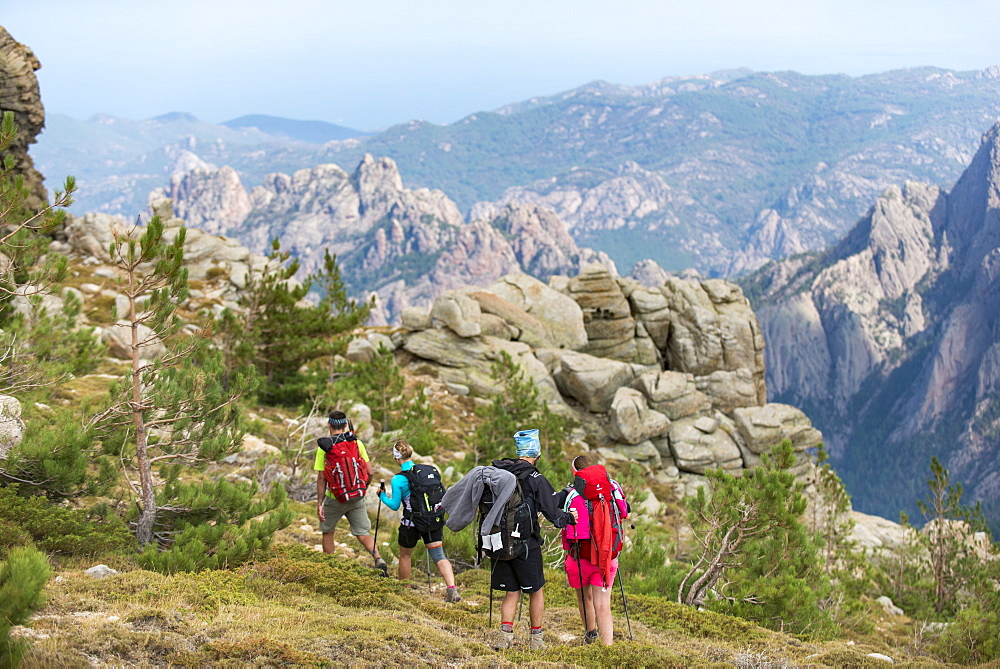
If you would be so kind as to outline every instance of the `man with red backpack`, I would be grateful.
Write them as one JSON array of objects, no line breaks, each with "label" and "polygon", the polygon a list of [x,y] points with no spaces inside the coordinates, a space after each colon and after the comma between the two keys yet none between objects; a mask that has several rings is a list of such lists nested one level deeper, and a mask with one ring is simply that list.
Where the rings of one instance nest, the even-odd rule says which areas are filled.
[{"label": "man with red backpack", "polygon": [[388,569],[370,533],[371,524],[365,504],[364,497],[374,472],[364,445],[354,433],[350,422],[342,411],[332,411],[327,419],[331,436],[319,438],[315,456],[314,469],[317,473],[317,508],[324,553],[334,553],[334,530],[340,519],[347,516],[351,533],[375,560],[375,568],[381,570],[384,576],[388,576]]},{"label": "man with red backpack", "polygon": [[627,518],[630,510],[621,486],[609,476],[604,466],[597,464],[587,455],[579,455],[572,462],[574,481],[567,491],[564,510],[578,513],[579,522],[562,530],[563,549],[567,551],[565,566],[569,586],[581,590],[578,603],[585,628],[584,643],[589,644],[600,639],[606,646],[613,642],[613,625],[611,602],[614,581],[618,566],[617,557],[622,547],[622,519]]}]

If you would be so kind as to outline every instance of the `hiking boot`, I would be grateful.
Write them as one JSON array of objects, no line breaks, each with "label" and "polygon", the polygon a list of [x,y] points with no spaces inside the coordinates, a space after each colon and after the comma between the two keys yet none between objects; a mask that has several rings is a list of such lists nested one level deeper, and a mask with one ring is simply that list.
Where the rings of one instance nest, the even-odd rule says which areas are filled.
[{"label": "hiking boot", "polygon": [[597,642],[599,639],[599,635],[598,630],[594,629],[586,632],[583,638],[584,645],[588,645]]},{"label": "hiking boot", "polygon": [[384,577],[389,577],[388,567],[385,561],[380,557],[375,559],[374,568],[381,571],[381,575]]},{"label": "hiking boot", "polygon": [[492,641],[491,646],[496,650],[508,649],[514,647],[514,631],[507,632],[500,629],[496,634]]},{"label": "hiking boot", "polygon": [[446,588],[444,597],[444,601],[449,603],[461,601],[461,597],[458,593],[456,588]]},{"label": "hiking boot", "polygon": [[539,631],[540,632],[533,632],[529,634],[529,649],[534,650],[543,649],[544,645],[543,632]]}]

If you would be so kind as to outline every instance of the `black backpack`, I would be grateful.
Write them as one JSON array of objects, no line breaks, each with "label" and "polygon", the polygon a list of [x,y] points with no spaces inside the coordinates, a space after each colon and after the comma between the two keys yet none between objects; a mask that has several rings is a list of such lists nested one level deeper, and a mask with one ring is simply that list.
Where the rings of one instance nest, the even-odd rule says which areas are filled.
[{"label": "black backpack", "polygon": [[410,469],[401,473],[407,478],[410,489],[410,512],[403,514],[410,519],[419,532],[425,533],[440,529],[445,525],[445,511],[437,508],[445,493],[439,470],[432,465],[416,464]]},{"label": "black backpack", "polygon": [[[499,535],[501,548],[486,549],[483,545],[482,532],[477,534],[478,542],[477,547],[481,558],[484,553],[491,558],[501,560],[510,560],[520,557],[526,557],[528,553],[528,543],[531,537],[539,531],[537,524],[537,516],[523,491],[522,482],[523,477],[518,476],[515,489],[505,505],[504,511],[500,514],[488,534]],[[493,506],[493,491],[486,486],[479,503],[480,525]]]}]

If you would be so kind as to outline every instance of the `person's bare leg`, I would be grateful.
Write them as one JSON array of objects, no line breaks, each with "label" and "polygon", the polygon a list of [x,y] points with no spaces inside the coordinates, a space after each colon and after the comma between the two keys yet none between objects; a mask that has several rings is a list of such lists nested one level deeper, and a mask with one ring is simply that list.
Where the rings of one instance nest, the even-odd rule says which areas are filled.
[{"label": "person's bare leg", "polygon": [[[452,566],[449,560],[447,558],[436,561],[436,566],[445,581],[446,586],[451,587],[455,585],[454,575]],[[435,548],[441,546],[443,542],[433,542],[424,546],[428,549]]]},{"label": "person's bare leg", "polygon": [[400,580],[408,580],[411,575],[411,568],[412,548],[408,548],[400,547],[399,551],[398,578]]},{"label": "person's bare leg", "polygon": [[335,544],[333,531],[328,533],[323,533],[322,538],[322,542],[323,552],[327,554],[332,554],[334,551]]},{"label": "person's bare leg", "polygon": [[612,588],[603,588],[596,586],[589,586],[593,591],[593,602],[596,614],[597,627],[601,637],[602,642],[606,645],[611,645],[613,641],[613,618],[611,608]]},{"label": "person's bare leg", "polygon": [[501,622],[507,621],[508,622],[514,621],[516,608],[521,593],[518,591],[507,591],[501,603]]},{"label": "person's bare leg", "polygon": [[584,587],[586,611],[586,617],[585,621],[586,632],[597,628],[597,619],[595,611],[594,594],[594,586],[589,584]]},{"label": "person's bare leg", "polygon": [[382,558],[375,545],[374,538],[370,535],[362,535],[356,537],[361,544],[367,551],[371,555],[376,559]]},{"label": "person's bare leg", "polygon": [[529,613],[530,623],[533,628],[542,627],[543,623],[544,609],[544,588],[529,594]]}]

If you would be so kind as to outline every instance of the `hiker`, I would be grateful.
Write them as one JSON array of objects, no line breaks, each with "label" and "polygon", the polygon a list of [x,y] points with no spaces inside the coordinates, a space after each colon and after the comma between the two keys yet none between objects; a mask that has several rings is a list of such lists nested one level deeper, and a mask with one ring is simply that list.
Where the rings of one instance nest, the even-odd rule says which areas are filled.
[{"label": "hiker", "polygon": [[538,429],[521,431],[514,435],[517,457],[492,461],[493,467],[513,473],[519,483],[530,513],[531,527],[526,542],[526,554],[510,559],[491,558],[491,588],[506,592],[501,603],[500,647],[511,648],[514,640],[513,626],[516,608],[522,593],[528,593],[530,626],[529,649],[544,648],[543,631],[544,599],[543,588],[545,582],[541,547],[543,543],[537,517],[539,511],[558,529],[576,522],[578,512],[575,508],[567,512],[559,508],[556,498],[557,494],[550,483],[535,467],[541,453]]},{"label": "hiker", "polygon": [[351,533],[375,560],[375,568],[381,571],[384,576],[388,576],[388,569],[370,533],[371,525],[364,499],[368,484],[374,472],[364,445],[353,432],[353,427],[343,411],[334,411],[329,414],[328,421],[330,436],[319,439],[315,455],[314,469],[317,473],[317,509],[324,553],[334,553],[334,529],[344,515],[348,518]]},{"label": "hiker", "polygon": [[[398,532],[399,555],[398,580],[410,579],[412,551],[422,538],[428,554],[435,563],[447,586],[444,598],[446,602],[459,602],[461,598],[457,591],[452,565],[443,552],[443,518],[436,522],[440,515],[433,515],[435,503],[440,501],[440,497],[428,504],[414,498],[410,491],[418,490],[423,482],[416,477],[430,478],[440,490],[440,495],[445,494],[440,482],[440,473],[432,465],[415,465],[412,460],[413,449],[407,441],[401,440],[393,444],[392,456],[402,470],[391,479],[391,493],[379,492],[379,498],[389,509],[396,510],[403,506],[403,514]],[[431,521],[426,532],[420,530],[414,520],[415,502],[423,507],[417,513],[430,511]]]},{"label": "hiker", "polygon": [[630,509],[620,484],[609,477],[607,470],[588,455],[578,455],[571,463],[575,483],[567,488],[564,509],[577,511],[578,523],[562,530],[562,544],[566,552],[565,569],[569,585],[578,591],[578,604],[585,628],[584,643],[589,644],[601,640],[604,645],[613,643],[613,621],[611,607],[614,580],[618,569],[617,555],[621,548],[622,532],[621,520],[628,517]]}]

